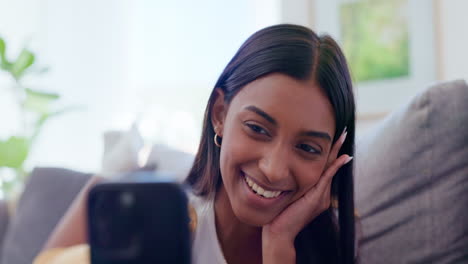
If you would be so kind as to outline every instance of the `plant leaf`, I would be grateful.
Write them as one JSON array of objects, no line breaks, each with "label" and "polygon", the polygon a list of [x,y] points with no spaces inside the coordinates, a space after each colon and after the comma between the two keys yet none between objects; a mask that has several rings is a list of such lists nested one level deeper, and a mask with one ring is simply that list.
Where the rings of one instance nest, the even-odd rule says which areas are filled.
[{"label": "plant leaf", "polygon": [[0,39],[0,68],[7,70],[9,70],[11,66],[11,65],[10,61],[9,63],[6,57],[6,45],[5,41],[1,38]]},{"label": "plant leaf", "polygon": [[35,58],[34,54],[30,51],[26,49],[23,49],[18,57],[11,67],[11,72],[16,79],[18,79],[23,75],[24,71],[34,63]]},{"label": "plant leaf", "polygon": [[5,42],[1,37],[0,40],[0,59],[2,59],[2,61],[5,56],[5,52],[6,46]]},{"label": "plant leaf", "polygon": [[23,107],[28,110],[42,114],[46,114],[49,113],[50,108],[50,104],[60,98],[59,94],[54,93],[50,93],[34,90],[27,88],[25,89],[26,95],[26,96],[25,100],[23,104]]},{"label": "plant leaf", "polygon": [[24,137],[17,137],[13,136],[6,141],[0,141],[0,166],[8,167],[13,168],[21,168],[28,155],[29,151],[29,140]]}]

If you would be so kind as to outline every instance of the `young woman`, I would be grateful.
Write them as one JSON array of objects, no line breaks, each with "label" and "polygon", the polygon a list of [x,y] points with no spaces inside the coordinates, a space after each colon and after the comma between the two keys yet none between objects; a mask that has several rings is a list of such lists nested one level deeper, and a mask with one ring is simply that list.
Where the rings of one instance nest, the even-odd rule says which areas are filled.
[{"label": "young woman", "polygon": [[[329,36],[318,36],[309,29],[301,26],[284,24],[269,27],[256,32],[243,44],[224,70],[213,89],[206,109],[200,146],[193,166],[186,180],[193,190],[192,203],[196,210],[197,222],[192,250],[194,263],[355,263],[355,246],[353,188],[353,170],[350,162],[354,151],[355,107],[352,85],[345,58],[336,42]],[[83,201],[87,191],[83,191],[51,238],[46,248],[53,248],[85,243],[85,230]]]}]

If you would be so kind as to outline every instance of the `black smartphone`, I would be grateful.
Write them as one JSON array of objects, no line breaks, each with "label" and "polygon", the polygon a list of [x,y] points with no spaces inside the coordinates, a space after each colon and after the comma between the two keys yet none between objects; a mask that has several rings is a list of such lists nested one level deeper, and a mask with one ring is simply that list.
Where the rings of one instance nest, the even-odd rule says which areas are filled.
[{"label": "black smartphone", "polygon": [[90,247],[91,264],[168,263],[190,263],[191,257],[191,246],[189,224],[189,218],[187,197],[183,188],[178,184],[169,182],[123,181],[125,182],[104,183],[97,185],[91,189],[88,199],[88,236]]}]

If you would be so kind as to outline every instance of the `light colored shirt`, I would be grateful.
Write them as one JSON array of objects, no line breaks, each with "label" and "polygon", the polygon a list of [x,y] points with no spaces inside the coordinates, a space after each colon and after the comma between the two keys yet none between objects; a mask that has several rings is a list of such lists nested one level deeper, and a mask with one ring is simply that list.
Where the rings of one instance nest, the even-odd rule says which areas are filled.
[{"label": "light colored shirt", "polygon": [[197,224],[193,238],[192,251],[192,264],[227,264],[221,249],[217,235],[215,221],[215,217],[213,200],[192,195],[190,198],[190,203],[196,211],[197,217]]}]

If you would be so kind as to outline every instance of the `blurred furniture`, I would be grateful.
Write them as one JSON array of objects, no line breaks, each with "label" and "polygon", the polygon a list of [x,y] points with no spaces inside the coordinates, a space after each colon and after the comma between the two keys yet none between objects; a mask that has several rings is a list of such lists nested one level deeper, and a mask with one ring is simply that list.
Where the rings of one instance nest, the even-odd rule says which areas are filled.
[{"label": "blurred furniture", "polygon": [[51,232],[75,197],[86,182],[92,175],[59,168],[36,168],[33,171],[26,185],[22,196],[19,201],[15,213],[9,220],[7,214],[6,207],[0,205],[0,225],[8,222],[8,227],[3,229],[0,227],[0,264],[21,264],[32,263],[33,259],[41,249]]},{"label": "blurred furniture", "polygon": [[[468,87],[464,81],[453,81],[432,86],[393,113],[366,135],[360,135],[356,145],[355,165],[356,205],[360,220],[358,229],[360,237],[359,250],[359,257],[362,263],[468,263]],[[0,264],[22,264],[31,262],[70,203],[91,175],[58,168],[36,168],[29,179],[14,216],[9,217],[4,203],[0,202]]]},{"label": "blurred furniture", "polygon": [[360,246],[360,256],[363,263],[468,263],[468,85],[463,81],[459,80],[435,85],[426,89],[420,94],[380,123],[372,131],[360,137],[356,143],[355,180],[355,197],[357,209],[361,217],[362,236]]}]

